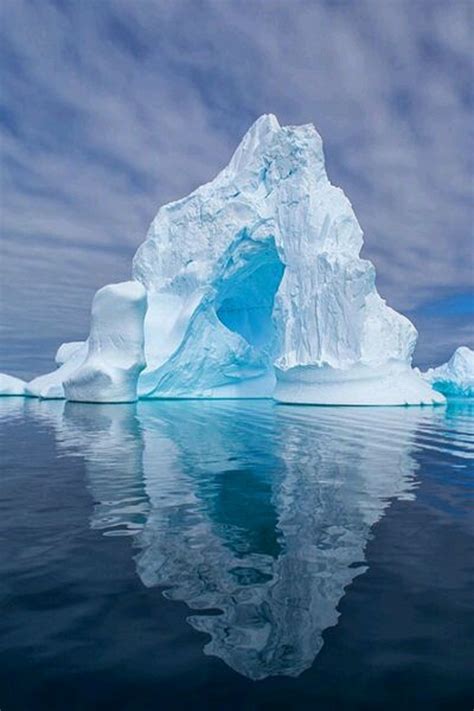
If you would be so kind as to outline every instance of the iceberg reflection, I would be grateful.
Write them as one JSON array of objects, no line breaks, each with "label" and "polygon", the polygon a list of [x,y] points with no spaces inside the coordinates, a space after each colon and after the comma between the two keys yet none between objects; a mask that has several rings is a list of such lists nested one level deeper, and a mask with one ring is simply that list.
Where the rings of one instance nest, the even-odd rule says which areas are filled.
[{"label": "iceberg reflection", "polygon": [[393,499],[413,499],[417,466],[414,454],[420,446],[441,447],[436,434],[436,418],[457,416],[421,409],[310,408],[275,405],[265,401],[161,401],[124,405],[91,405],[68,403],[52,414],[59,444],[85,458],[90,490],[95,502],[91,525],[113,535],[135,534],[137,572],[145,586],[163,586],[167,598],[183,601],[195,612],[188,622],[211,637],[203,650],[224,660],[234,670],[254,680],[273,675],[298,676],[311,665],[323,645],[323,632],[338,622],[338,604],[351,581],[366,570],[364,552],[372,530]]},{"label": "iceberg reflection", "polygon": [[323,631],[337,622],[337,606],[346,586],[364,570],[364,550],[371,530],[393,497],[412,496],[415,462],[409,451],[418,421],[417,414],[400,411],[404,427],[395,439],[391,433],[374,443],[374,426],[381,413],[359,421],[360,411],[313,409],[232,404],[169,403],[164,407],[142,408],[145,484],[151,511],[139,540],[141,551],[137,558],[137,571],[146,586],[165,585],[168,598],[185,601],[193,610],[221,610],[219,615],[202,613],[188,618],[195,628],[211,635],[204,652],[220,657],[232,668],[253,680],[280,674],[297,676],[311,665],[323,644]]}]

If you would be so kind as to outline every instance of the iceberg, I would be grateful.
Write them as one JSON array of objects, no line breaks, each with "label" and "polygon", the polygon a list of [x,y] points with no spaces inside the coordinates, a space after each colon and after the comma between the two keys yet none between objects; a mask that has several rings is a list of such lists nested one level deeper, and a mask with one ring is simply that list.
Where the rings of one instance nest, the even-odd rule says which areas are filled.
[{"label": "iceberg", "polygon": [[109,291],[105,322],[93,314],[91,334],[87,342],[62,345],[57,354],[58,371],[34,380],[27,388],[32,395],[103,402],[160,398],[271,398],[286,403],[357,405],[411,405],[443,403],[446,399],[410,366],[418,332],[409,320],[386,305],[376,290],[374,265],[359,257],[364,236],[344,191],[331,184],[326,173],[322,140],[313,125],[281,126],[274,115],[263,115],[250,128],[228,164],[215,178],[183,199],[161,206],[133,260],[132,284],[142,292],[132,311],[133,334],[121,331],[122,309],[118,290]]},{"label": "iceberg", "polygon": [[442,393],[446,396],[461,397],[474,397],[474,351],[467,347],[463,346],[456,349],[448,362],[436,368],[431,368],[422,375],[429,384],[436,390]]},{"label": "iceberg", "polygon": [[0,373],[0,396],[20,396],[25,395],[26,383],[21,379],[4,373]]},{"label": "iceberg", "polygon": [[376,291],[374,265],[358,256],[362,246],[362,231],[344,192],[330,183],[325,168],[322,141],[313,125],[281,127],[274,115],[264,115],[251,127],[226,168],[215,179],[183,199],[162,207],[151,225],[146,241],[138,250],[133,263],[133,277],[147,287],[149,306],[145,322],[145,352],[147,365],[139,380],[140,397],[270,397],[288,403],[394,405],[444,402],[410,365],[418,333],[409,320],[388,307]]}]

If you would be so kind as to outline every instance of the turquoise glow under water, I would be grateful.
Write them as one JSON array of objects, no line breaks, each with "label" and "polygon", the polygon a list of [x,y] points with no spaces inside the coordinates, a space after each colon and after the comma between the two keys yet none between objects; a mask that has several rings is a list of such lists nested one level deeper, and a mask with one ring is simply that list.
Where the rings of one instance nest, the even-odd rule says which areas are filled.
[{"label": "turquoise glow under water", "polygon": [[163,709],[196,707],[196,697],[203,708],[385,708],[462,708],[472,697],[474,550],[474,404],[463,400],[444,408],[335,408],[287,407],[264,401],[141,402],[136,405],[94,405],[6,398],[0,400],[2,467],[0,579],[0,709]]}]

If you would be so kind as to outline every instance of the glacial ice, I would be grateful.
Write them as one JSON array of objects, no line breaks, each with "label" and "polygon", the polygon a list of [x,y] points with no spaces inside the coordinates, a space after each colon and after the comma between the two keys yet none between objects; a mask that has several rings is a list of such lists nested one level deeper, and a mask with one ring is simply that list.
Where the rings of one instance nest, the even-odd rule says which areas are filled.
[{"label": "glacial ice", "polygon": [[[363,235],[348,199],[327,177],[321,138],[312,125],[281,127],[274,115],[264,115],[249,129],[227,167],[212,181],[180,200],[161,207],[133,261],[133,283],[144,291],[140,307],[133,311],[133,336],[121,332],[122,306],[114,307],[115,290],[109,292],[108,312],[112,320],[93,319],[91,334],[86,344],[64,344],[55,358],[60,366],[55,373],[35,379],[28,388],[31,395],[103,402],[133,399],[137,383],[140,398],[273,398],[285,403],[379,405],[432,404],[446,401],[410,365],[418,333],[410,321],[387,306],[376,290],[374,265],[359,257]],[[146,300],[144,323],[140,311]],[[116,369],[114,363],[122,358],[125,362]]]},{"label": "glacial ice", "polygon": [[442,393],[446,396],[463,397],[474,397],[474,350],[464,346],[456,349],[448,362],[438,367],[430,369],[422,374],[426,381],[431,384],[434,389]]},{"label": "glacial ice", "polygon": [[26,383],[21,379],[4,373],[0,373],[0,396],[21,396],[25,394]]}]

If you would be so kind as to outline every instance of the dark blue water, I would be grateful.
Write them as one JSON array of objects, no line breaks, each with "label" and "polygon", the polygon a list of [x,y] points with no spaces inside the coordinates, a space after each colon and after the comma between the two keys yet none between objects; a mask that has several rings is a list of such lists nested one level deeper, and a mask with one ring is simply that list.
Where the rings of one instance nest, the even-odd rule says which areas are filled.
[{"label": "dark blue water", "polygon": [[0,400],[1,449],[0,520],[0,711],[205,709],[472,709],[474,700],[474,404],[460,403],[444,408],[309,408],[277,406],[269,402],[161,402],[103,406],[6,398]]}]

